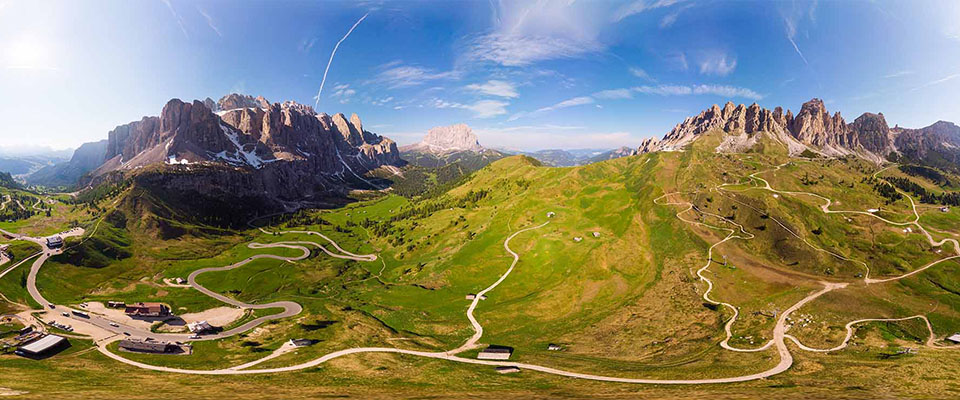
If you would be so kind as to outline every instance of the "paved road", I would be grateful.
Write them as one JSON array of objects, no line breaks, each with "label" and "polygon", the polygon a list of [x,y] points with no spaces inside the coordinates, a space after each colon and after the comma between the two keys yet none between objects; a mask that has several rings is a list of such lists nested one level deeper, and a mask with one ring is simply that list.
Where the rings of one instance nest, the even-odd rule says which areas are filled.
[{"label": "paved road", "polygon": [[[739,314],[737,307],[711,299],[709,295],[714,284],[703,274],[711,264],[712,252],[715,247],[733,238],[750,239],[753,235],[745,231],[742,226],[721,216],[698,210],[691,202],[661,204],[687,205],[686,209],[676,214],[677,218],[686,222],[728,231],[727,237],[709,247],[708,262],[696,274],[709,285],[702,298],[714,304],[722,304],[734,311],[734,316],[725,325],[726,338],[721,344],[724,348],[735,351],[761,351],[772,346],[776,348],[780,360],[773,368],[753,374],[722,378],[700,379],[659,379],[631,378],[580,373],[531,364],[513,362],[480,360],[458,357],[456,353],[475,347],[478,340],[482,337],[483,328],[472,315],[482,296],[503,282],[510,274],[519,260],[519,255],[510,249],[509,241],[520,233],[544,226],[548,223],[522,229],[514,233],[504,241],[504,249],[515,258],[507,271],[494,283],[479,293],[467,310],[467,315],[476,333],[461,347],[445,352],[429,352],[380,347],[365,347],[344,349],[301,364],[285,367],[266,369],[251,369],[251,367],[282,354],[279,350],[267,357],[230,368],[215,370],[194,370],[154,366],[126,359],[107,350],[106,341],[98,348],[102,353],[118,361],[134,366],[157,371],[190,374],[221,375],[254,374],[288,372],[314,367],[332,359],[352,354],[369,353],[397,353],[464,363],[495,366],[511,366],[568,377],[600,381],[649,384],[711,384],[741,382],[765,378],[784,372],[792,366],[793,358],[786,344],[787,338],[795,342],[801,349],[811,351],[832,351],[844,348],[854,332],[852,327],[858,323],[882,319],[857,320],[847,324],[847,335],[841,347],[830,349],[815,349],[802,345],[798,339],[785,333],[789,328],[785,321],[793,312],[828,292],[846,287],[848,283],[821,282],[823,289],[808,295],[779,315],[773,330],[773,339],[759,349],[737,349],[726,344],[731,336],[731,326]],[[197,290],[232,304],[233,300],[222,296],[197,285],[194,278],[201,273],[226,270],[239,267],[259,256],[255,256],[230,266],[204,269],[191,274],[189,281]],[[686,220],[680,215],[691,210],[717,217],[722,221],[734,225],[737,229],[718,227],[696,221]],[[764,189],[784,194],[810,195],[827,201],[821,208],[825,213],[837,213],[846,212],[828,210],[832,200],[814,193],[777,191],[755,173],[749,176],[765,183]],[[298,245],[311,244],[334,256],[322,246],[311,242],[288,242],[268,245],[301,248],[307,256],[310,251]],[[871,213],[853,211],[849,212],[870,215],[895,225],[914,224],[924,233],[914,204],[915,221],[900,223],[886,220]],[[334,244],[333,246],[347,255],[340,257],[369,261],[376,260],[375,256],[360,256],[344,251],[331,240],[321,234],[315,233]],[[926,344],[933,345],[935,338],[930,322],[923,315],[898,319],[923,318],[932,334]],[[944,239],[940,243],[953,242],[959,256],[945,258],[937,262],[960,257],[960,247],[954,239]],[[881,281],[901,279],[920,271]],[[936,264],[932,263],[920,269],[921,271]],[[292,231],[288,233],[307,233],[303,231]],[[671,195],[666,194],[655,201]],[[933,242],[932,238],[927,234],[928,239]]]},{"label": "paved road", "polygon": [[[227,266],[205,268],[195,271],[188,276],[189,286],[209,296],[236,307],[255,309],[283,308],[280,313],[259,317],[234,328],[214,334],[203,335],[198,339],[191,338],[192,333],[156,333],[93,313],[88,313],[89,318],[70,316],[77,323],[85,323],[106,332],[107,342],[118,340],[124,337],[149,338],[166,341],[184,341],[214,340],[232,336],[248,331],[268,321],[294,316],[302,312],[302,307],[296,302],[284,301],[262,304],[254,304],[244,303],[209,290],[196,282],[197,276],[209,272],[226,271],[238,268],[257,259],[265,258],[288,261],[295,261],[307,258],[311,252],[303,245],[310,245],[318,247],[331,256],[360,261],[372,261],[377,259],[375,255],[337,254],[331,252],[319,244],[305,241],[297,242],[281,242],[269,244],[251,243],[247,246],[254,249],[277,248],[288,248],[302,250],[302,255],[287,257],[265,254],[256,255]],[[46,238],[39,238],[8,232],[0,229],[1,232],[16,239],[34,242],[41,246],[43,250],[33,264],[27,278],[27,289],[33,300],[42,305],[45,311],[71,313],[74,309],[63,306],[57,306],[45,299],[35,284],[39,271],[48,258],[61,253],[62,249],[51,249],[46,246]],[[64,238],[83,235],[84,229],[78,228],[58,234]],[[332,243],[337,250],[342,250],[333,240],[317,232],[298,231],[302,233],[317,235]],[[4,271],[0,277],[16,267],[16,265]]]}]

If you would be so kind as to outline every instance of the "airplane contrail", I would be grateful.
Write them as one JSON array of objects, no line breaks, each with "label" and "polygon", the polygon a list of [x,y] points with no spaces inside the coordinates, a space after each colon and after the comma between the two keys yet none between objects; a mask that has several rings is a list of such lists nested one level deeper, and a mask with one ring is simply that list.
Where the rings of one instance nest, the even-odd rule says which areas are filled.
[{"label": "airplane contrail", "polygon": [[327,74],[332,63],[332,61],[339,46],[370,13],[365,13],[347,32],[336,44],[332,51],[322,78],[321,84],[316,97],[315,108],[316,110],[318,107],[320,98]]}]

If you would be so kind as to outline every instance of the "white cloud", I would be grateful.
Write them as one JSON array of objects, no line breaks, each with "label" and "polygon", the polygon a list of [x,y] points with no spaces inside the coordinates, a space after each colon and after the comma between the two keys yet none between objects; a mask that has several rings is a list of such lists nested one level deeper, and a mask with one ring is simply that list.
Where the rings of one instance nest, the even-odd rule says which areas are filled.
[{"label": "white cloud", "polygon": [[505,108],[509,103],[503,101],[491,100],[482,100],[474,103],[474,104],[466,106],[466,109],[473,111],[475,118],[487,118],[508,113]]},{"label": "white cloud", "polygon": [[567,38],[544,36],[501,35],[487,35],[479,38],[473,43],[470,55],[471,58],[495,62],[507,66],[526,66],[539,61],[568,58],[576,58],[586,54],[600,51],[604,47],[595,41],[579,42]]},{"label": "white cloud", "polygon": [[474,118],[488,118],[507,113],[506,108],[509,103],[504,101],[494,100],[481,100],[471,104],[464,104],[456,102],[450,102],[440,99],[434,99],[433,107],[441,109],[452,108],[468,110],[474,112]]},{"label": "white cloud", "polygon": [[926,83],[922,85],[918,86],[913,89],[914,91],[941,84],[955,79],[960,78],[960,73],[956,73]]},{"label": "white cloud", "polygon": [[688,95],[692,93],[692,89],[688,86],[670,85],[659,85],[655,86],[641,86],[632,88],[633,91],[645,94],[653,94],[665,96]]},{"label": "white cloud", "polygon": [[613,17],[613,21],[618,22],[630,16],[642,13],[646,11],[658,8],[667,7],[677,4],[679,0],[636,0],[620,7],[615,13]]},{"label": "white cloud", "polygon": [[581,105],[591,104],[595,102],[594,98],[587,96],[576,97],[562,101],[551,106],[541,108],[535,111],[536,113],[547,112],[565,108]]},{"label": "white cloud", "polygon": [[592,96],[597,99],[629,99],[633,97],[633,93],[628,89],[611,89],[609,90],[605,90],[594,93]]},{"label": "white cloud", "polygon": [[714,52],[705,56],[700,62],[700,73],[708,75],[726,76],[733,72],[737,66],[737,62],[736,58],[732,58],[724,53]]},{"label": "white cloud", "polygon": [[764,98],[762,95],[750,89],[725,85],[719,85],[702,84],[693,86],[681,85],[671,85],[641,86],[632,88],[632,90],[638,93],[666,96],[703,95],[714,95],[731,98],[737,97],[758,100]]},{"label": "white cloud", "polygon": [[349,84],[338,84],[333,87],[334,93],[330,97],[338,100],[342,104],[347,104],[356,93],[355,89],[350,89]]},{"label": "white cloud", "polygon": [[187,39],[189,39],[189,35],[184,25],[183,20],[179,14],[174,8],[170,1],[171,0],[162,0],[169,10],[174,17],[180,29]]},{"label": "white cloud", "polygon": [[553,105],[541,108],[531,112],[518,112],[512,115],[508,119],[508,121],[514,121],[524,117],[543,113],[565,108],[582,105],[593,104],[596,102],[594,98],[589,96],[579,96],[559,102]]},{"label": "white cloud", "polygon": [[694,85],[693,90],[694,94],[710,94],[725,97],[741,97],[755,100],[759,100],[763,98],[762,95],[750,89],[725,85]]},{"label": "white cloud", "polygon": [[630,67],[629,70],[631,74],[639,78],[651,81],[652,82],[656,82],[656,79],[655,79],[651,76],[644,70],[640,68],[636,67]]},{"label": "white cloud", "polygon": [[484,94],[508,98],[515,98],[519,96],[513,84],[509,82],[500,80],[489,80],[488,82],[481,84],[473,84],[466,86],[467,89],[480,92]]},{"label": "white cloud", "polygon": [[914,74],[915,72],[911,70],[901,70],[903,71],[899,71],[883,76],[886,78],[897,78]]},{"label": "white cloud", "polygon": [[813,1],[808,5],[806,9],[798,8],[796,2],[791,3],[792,9],[788,11],[786,10],[780,10],[784,23],[786,37],[803,62],[809,66],[808,62],[796,41],[799,25],[804,22],[805,17],[809,19],[811,23],[815,23],[815,13],[817,6],[817,2]]},{"label": "white cloud", "polygon": [[490,31],[468,40],[464,56],[469,61],[480,61],[491,62],[506,66],[525,66],[538,62],[547,60],[577,58],[603,51],[606,47],[600,40],[600,31],[607,26],[606,5],[601,3],[577,2],[566,0],[542,0],[538,1],[503,1],[493,5],[493,27]]},{"label": "white cloud", "polygon": [[198,12],[203,16],[206,21],[208,25],[218,36],[222,38],[222,34],[215,24],[213,19],[204,9],[197,5]]},{"label": "white cloud", "polygon": [[676,21],[681,13],[687,9],[692,7],[694,4],[688,4],[672,11],[665,15],[661,20],[659,26],[662,29],[666,29],[673,25]]},{"label": "white cloud", "polygon": [[366,83],[382,84],[391,89],[401,88],[421,85],[427,82],[438,80],[455,78],[459,75],[453,71],[442,72],[438,72],[418,66],[402,65],[398,65],[387,69],[379,73],[371,80]]}]

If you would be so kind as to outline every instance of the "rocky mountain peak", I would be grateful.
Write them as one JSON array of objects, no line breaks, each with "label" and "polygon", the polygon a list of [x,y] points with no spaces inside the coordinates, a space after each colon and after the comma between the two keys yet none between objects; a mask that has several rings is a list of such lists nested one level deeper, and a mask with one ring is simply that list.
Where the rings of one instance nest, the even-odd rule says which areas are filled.
[{"label": "rocky mountain peak", "polygon": [[217,103],[219,110],[231,110],[241,108],[258,108],[265,109],[270,108],[271,103],[261,96],[254,97],[249,95],[244,95],[235,93],[231,93],[221,98]]},{"label": "rocky mountain peak", "polygon": [[430,129],[424,138],[421,142],[407,147],[405,150],[415,150],[438,153],[462,151],[483,152],[484,148],[480,145],[476,136],[468,125],[461,123],[455,125],[435,127]]}]

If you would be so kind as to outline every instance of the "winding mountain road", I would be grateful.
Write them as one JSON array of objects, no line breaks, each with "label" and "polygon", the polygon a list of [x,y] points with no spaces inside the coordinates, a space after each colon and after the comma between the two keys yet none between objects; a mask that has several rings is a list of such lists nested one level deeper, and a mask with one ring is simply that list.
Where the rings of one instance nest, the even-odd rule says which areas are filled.
[{"label": "winding mountain road", "polygon": [[[108,350],[106,345],[119,338],[112,338],[98,343],[99,351],[110,358],[136,367],[163,372],[205,375],[233,375],[290,372],[315,367],[333,359],[349,355],[367,353],[394,353],[477,365],[498,366],[511,366],[566,377],[609,382],[649,384],[692,385],[742,382],[770,377],[788,370],[793,365],[793,357],[786,343],[787,338],[792,341],[803,351],[829,352],[844,349],[854,333],[854,326],[861,323],[879,321],[900,321],[921,317],[926,323],[931,335],[925,344],[937,348],[948,348],[934,345],[936,338],[929,320],[923,315],[891,319],[863,319],[850,322],[846,326],[847,334],[842,344],[831,349],[818,349],[805,346],[794,336],[787,334],[789,326],[785,321],[792,313],[826,293],[849,286],[846,282],[820,282],[823,288],[804,297],[779,315],[773,329],[773,338],[761,347],[753,349],[739,349],[728,344],[732,334],[731,329],[739,314],[737,306],[710,298],[714,284],[705,274],[712,263],[713,250],[718,246],[733,239],[751,240],[754,235],[746,231],[743,226],[722,216],[698,209],[692,202],[661,202],[660,200],[679,193],[668,193],[653,200],[655,204],[687,206],[675,215],[681,221],[727,232],[726,236],[708,248],[706,265],[697,270],[696,275],[708,285],[702,296],[706,302],[722,305],[735,313],[724,325],[726,338],[719,344],[725,349],[737,352],[755,352],[775,348],[779,359],[777,364],[766,370],[751,374],[730,377],[697,379],[651,379],[589,374],[518,362],[481,360],[456,356],[461,352],[476,348],[484,330],[473,314],[483,296],[501,284],[512,272],[521,257],[509,247],[509,242],[519,234],[546,226],[550,221],[518,230],[504,240],[504,250],[514,257],[510,265],[497,281],[478,293],[467,309],[466,315],[475,332],[462,346],[448,351],[434,352],[410,350],[388,347],[358,347],[339,350],[310,361],[285,367],[259,369],[251,368],[288,351],[282,348],[266,357],[229,368],[213,370],[197,370],[155,366],[127,359]],[[310,251],[306,246],[314,246],[333,257],[362,261],[377,261],[377,255],[358,255],[344,250],[333,240],[318,232],[304,231],[283,231],[276,234],[285,233],[315,235],[327,240],[339,253],[331,252],[321,244],[307,241],[280,242],[269,244],[250,243],[251,248],[283,247],[302,250],[304,254],[294,257],[285,257],[261,254],[227,266],[206,268],[195,271],[187,278],[190,286],[207,295],[232,305],[249,308],[283,308],[284,312],[255,320],[225,333],[235,334],[244,329],[249,329],[266,320],[296,315],[303,309],[299,304],[292,302],[279,302],[256,305],[242,303],[212,291],[196,283],[196,277],[203,273],[229,270],[240,267],[258,258],[269,258],[292,261],[309,257]],[[765,185],[757,188],[781,194],[813,196],[824,200],[821,210],[826,213],[852,213],[869,215],[895,225],[916,225],[932,243],[953,243],[958,255],[939,260],[902,276],[880,279],[869,278],[869,267],[864,281],[868,284],[899,280],[920,272],[941,262],[960,257],[960,245],[954,239],[946,239],[936,242],[919,223],[919,215],[912,200],[915,219],[909,222],[893,222],[868,212],[829,210],[833,200],[813,193],[780,191],[772,188],[766,180],[757,176],[758,172],[749,176]],[[682,214],[691,211],[716,218],[734,228],[715,226],[702,222],[683,218]],[[35,273],[50,254],[46,251],[35,263],[31,273],[35,291]],[[820,249],[842,258],[839,254]],[[43,300],[37,292],[35,299]],[[794,237],[803,238],[791,231]]]}]

